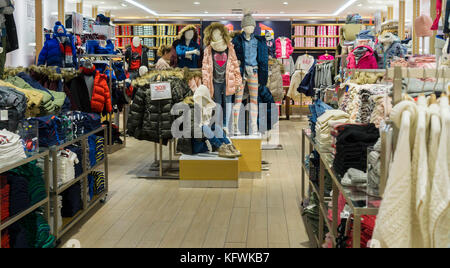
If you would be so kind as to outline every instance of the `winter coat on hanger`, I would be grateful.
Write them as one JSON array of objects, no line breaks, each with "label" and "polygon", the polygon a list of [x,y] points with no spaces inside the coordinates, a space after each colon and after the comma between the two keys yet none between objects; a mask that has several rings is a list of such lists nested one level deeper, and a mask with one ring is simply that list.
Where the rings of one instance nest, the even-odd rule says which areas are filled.
[{"label": "winter coat on hanger", "polygon": [[[73,36],[67,33],[64,27],[60,22],[56,22],[54,28],[54,34],[46,36],[46,40],[43,49],[42,49],[38,59],[38,65],[55,66],[67,68],[78,68],[76,49]],[[57,32],[61,28],[63,32]],[[61,43],[64,38],[66,42]]]},{"label": "winter coat on hanger", "polygon": [[88,88],[86,81],[86,76],[90,76],[91,81],[95,81],[95,68],[88,73],[90,74],[84,73],[87,71],[82,67],[81,69],[83,70],[81,74],[68,82],[68,87],[70,88],[72,109],[78,111],[89,113],[92,113],[90,91],[94,89],[92,84],[92,88]]},{"label": "winter coat on hanger", "polygon": [[[254,35],[258,42],[258,48],[257,46],[258,53],[257,57],[258,67],[258,81],[259,85],[266,85],[268,80],[268,49],[265,37]],[[240,70],[241,72],[241,76],[244,76],[245,72],[245,58],[244,49],[245,41],[244,43],[245,36],[241,33],[236,34],[232,41],[235,49],[238,60],[241,62]]]},{"label": "winter coat on hanger", "polygon": [[283,75],[282,69],[283,65],[276,60],[273,60],[273,64],[269,66],[269,79],[268,84],[267,86],[272,94],[275,101],[275,102],[279,102],[283,100],[284,96],[283,81],[282,75]]},{"label": "winter coat on hanger", "polygon": [[163,81],[170,82],[172,94],[172,99],[164,100],[158,100],[152,101],[151,98],[150,82],[156,82],[156,76],[153,77],[148,79],[138,79],[133,82],[133,85],[136,89],[136,95],[130,109],[128,122],[127,126],[129,134],[139,140],[145,140],[157,143],[162,139],[164,144],[167,144],[168,140],[172,139],[172,134],[171,129],[174,118],[171,114],[171,110],[173,105],[184,100],[184,98],[192,94],[192,92],[184,79],[176,78],[164,78]]},{"label": "winter coat on hanger", "polygon": [[97,70],[94,80],[94,84],[92,96],[91,101],[91,107],[92,111],[97,113],[101,113],[105,111],[109,113],[112,112],[112,106],[111,102],[110,89],[109,90],[107,75],[101,73]]},{"label": "winter coat on hanger", "polygon": [[[242,88],[242,79],[240,71],[240,68],[233,44],[229,43],[228,46],[228,55],[226,69],[226,75],[225,79],[226,85],[226,95],[229,96],[233,95]],[[208,46],[204,51],[203,65],[202,70],[203,85],[204,85],[210,90],[211,96],[214,96],[214,87],[213,78],[214,68],[212,47]]]},{"label": "winter coat on hanger", "polygon": [[378,65],[374,50],[371,47],[367,46],[359,46],[354,49],[349,55],[347,59],[348,63],[347,66],[348,69],[378,69]]},{"label": "winter coat on hanger", "polygon": [[411,152],[415,130],[415,125],[417,118],[417,108],[415,102],[403,101],[395,106],[391,114],[391,119],[399,129],[398,141],[396,149],[390,169],[390,173],[387,182],[382,202],[377,216],[377,220],[372,238],[379,241],[382,248],[412,248],[412,221],[415,206],[412,203],[412,171]]},{"label": "winter coat on hanger", "polygon": [[291,39],[285,37],[281,37],[276,40],[276,58],[279,59],[287,59],[293,54],[294,50]]},{"label": "winter coat on hanger", "polygon": [[125,59],[128,64],[129,71],[138,71],[141,66],[144,66],[149,67],[148,52],[149,51],[148,47],[141,45],[137,48],[132,45],[128,45],[126,48],[125,57]]},{"label": "winter coat on hanger", "polygon": [[307,74],[304,77],[297,90],[300,93],[302,93],[306,95],[306,96],[310,96],[310,97],[315,95],[315,90],[314,92],[315,84],[315,80],[316,70],[315,65],[316,67],[316,63],[314,60],[314,63]]}]

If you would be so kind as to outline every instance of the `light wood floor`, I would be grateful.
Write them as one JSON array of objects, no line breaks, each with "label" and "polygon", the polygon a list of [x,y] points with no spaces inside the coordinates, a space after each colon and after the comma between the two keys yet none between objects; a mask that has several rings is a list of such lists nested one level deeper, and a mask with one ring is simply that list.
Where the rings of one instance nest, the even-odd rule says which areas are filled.
[{"label": "light wood floor", "polygon": [[154,144],[147,142],[128,139],[126,148],[110,156],[110,190],[108,201],[90,213],[63,238],[61,246],[69,239],[78,239],[83,248],[89,247],[110,248],[114,247],[149,248],[161,247],[166,248],[230,248],[268,248],[286,247],[300,248],[309,246],[309,242],[299,210],[301,191],[300,170],[301,144],[301,129],[307,126],[307,121],[281,121],[280,126],[281,143],[284,147],[284,151],[263,151],[263,160],[270,162],[270,172],[263,172],[261,179],[241,179],[239,189],[179,189],[177,180],[156,180],[138,179],[131,175],[136,168],[153,160]]}]

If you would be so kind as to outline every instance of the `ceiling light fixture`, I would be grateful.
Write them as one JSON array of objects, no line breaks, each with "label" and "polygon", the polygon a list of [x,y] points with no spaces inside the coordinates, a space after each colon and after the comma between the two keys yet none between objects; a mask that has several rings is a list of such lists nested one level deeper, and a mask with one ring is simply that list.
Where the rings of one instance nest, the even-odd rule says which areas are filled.
[{"label": "ceiling light fixture", "polygon": [[127,7],[128,5],[124,3],[121,3],[122,8],[123,7]]},{"label": "ceiling light fixture", "polygon": [[196,5],[200,5],[200,2],[195,2],[192,4]]},{"label": "ceiling light fixture", "polygon": [[127,2],[137,7],[142,9],[147,12],[155,16],[158,16],[158,13],[137,2],[132,0],[124,0]]},{"label": "ceiling light fixture", "polygon": [[284,5],[288,5],[290,3],[286,2],[283,2]]}]

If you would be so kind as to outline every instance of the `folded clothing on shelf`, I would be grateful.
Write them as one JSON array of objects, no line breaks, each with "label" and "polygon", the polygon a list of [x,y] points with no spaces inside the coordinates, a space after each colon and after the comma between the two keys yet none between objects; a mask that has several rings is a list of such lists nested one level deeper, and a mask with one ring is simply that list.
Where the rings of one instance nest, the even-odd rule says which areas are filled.
[{"label": "folded clothing on shelf", "polygon": [[331,130],[330,123],[333,125],[337,123],[349,123],[349,115],[343,111],[337,110],[327,110],[324,114],[319,117],[316,126],[316,142],[319,147],[321,152],[333,152],[332,145],[333,141],[331,135]]},{"label": "folded clothing on shelf", "polygon": [[26,156],[22,142],[20,136],[8,131],[4,129],[5,130],[0,130],[0,168],[5,167],[26,158]]},{"label": "folded clothing on shelf", "polygon": [[315,103],[309,106],[309,107],[311,114],[309,117],[310,125],[312,136],[313,137],[317,136],[316,135],[316,125],[318,118],[324,114],[326,110],[332,110],[333,108],[325,103],[319,99],[318,100],[314,102]]},{"label": "folded clothing on shelf", "polygon": [[9,215],[14,216],[22,212],[30,207],[31,203],[28,192],[29,184],[27,179],[20,176],[8,175],[7,178],[8,183],[10,186]]},{"label": "folded clothing on shelf", "polygon": [[374,124],[370,124],[366,125],[349,125],[343,126],[343,128],[336,140],[336,155],[333,166],[338,175],[342,177],[346,173],[348,169],[353,168],[363,171],[366,171],[367,167],[367,152],[368,147],[372,146],[376,143],[380,136],[379,131]]},{"label": "folded clothing on shelf", "polygon": [[7,180],[6,176],[0,176],[0,185],[1,213],[1,217],[0,221],[2,221],[6,220],[9,216],[10,210],[9,211],[10,201],[10,186],[7,182]]},{"label": "folded clothing on shelf", "polygon": [[81,185],[80,183],[76,183],[61,194],[63,199],[63,205],[61,211],[62,218],[63,217],[73,217],[83,208],[81,196]]}]

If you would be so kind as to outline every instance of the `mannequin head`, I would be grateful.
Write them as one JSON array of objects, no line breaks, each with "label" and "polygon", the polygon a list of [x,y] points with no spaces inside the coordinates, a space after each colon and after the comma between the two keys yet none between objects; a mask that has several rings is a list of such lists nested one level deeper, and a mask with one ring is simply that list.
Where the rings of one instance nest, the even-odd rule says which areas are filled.
[{"label": "mannequin head", "polygon": [[223,24],[219,23],[213,23],[206,28],[205,27],[204,34],[204,46],[208,46],[213,42],[217,43],[220,42],[224,41],[225,44],[229,44],[231,42],[231,38],[228,30]]},{"label": "mannequin head", "polygon": [[184,36],[186,41],[189,41],[193,39],[194,35],[195,34],[193,30],[189,30],[185,32]]},{"label": "mannequin head", "polygon": [[148,68],[145,66],[141,66],[139,69],[139,74],[141,77],[148,73]]},{"label": "mannequin head", "polygon": [[134,37],[132,41],[133,46],[135,47],[139,47],[141,44],[141,39],[138,37]]},{"label": "mannequin head", "polygon": [[256,27],[256,22],[251,13],[246,13],[244,16],[242,21],[241,26],[243,30],[248,36],[254,33],[254,31]]},{"label": "mannequin head", "polygon": [[248,36],[249,36],[254,33],[255,29],[255,27],[253,26],[247,26],[243,28],[243,30],[247,37]]}]

